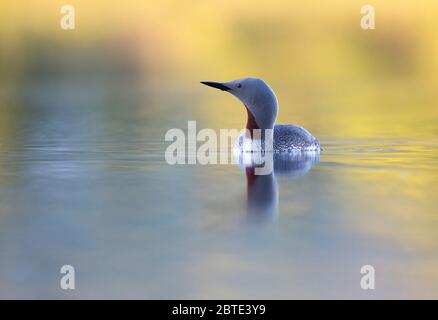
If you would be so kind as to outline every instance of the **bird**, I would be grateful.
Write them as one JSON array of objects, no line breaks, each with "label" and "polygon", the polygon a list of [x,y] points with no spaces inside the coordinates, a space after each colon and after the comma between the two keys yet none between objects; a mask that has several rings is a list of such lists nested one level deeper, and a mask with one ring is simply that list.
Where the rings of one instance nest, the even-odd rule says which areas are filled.
[{"label": "bird", "polygon": [[268,132],[272,129],[272,151],[278,153],[289,153],[306,151],[313,152],[321,152],[321,148],[319,140],[314,137],[310,132],[301,126],[289,124],[275,124],[279,108],[278,100],[274,92],[268,84],[263,80],[259,78],[244,78],[226,82],[201,81],[202,84],[224,91],[229,92],[243,103],[246,109],[247,113],[246,133],[242,134],[236,141],[236,147],[243,151],[247,150],[246,146],[250,145],[252,149],[254,145],[253,141],[255,129],[259,129],[261,139],[259,139],[261,148],[265,147],[264,143],[265,137],[264,132]]}]

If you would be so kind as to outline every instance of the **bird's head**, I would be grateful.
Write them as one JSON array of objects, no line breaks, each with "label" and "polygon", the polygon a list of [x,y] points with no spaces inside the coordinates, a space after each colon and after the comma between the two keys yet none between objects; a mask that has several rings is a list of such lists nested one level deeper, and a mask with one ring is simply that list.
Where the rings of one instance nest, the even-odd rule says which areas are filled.
[{"label": "bird's head", "polygon": [[278,110],[278,104],[276,96],[272,89],[263,80],[256,78],[244,78],[236,80],[222,83],[220,82],[214,82],[202,81],[201,83],[205,85],[229,92],[240,100],[246,107],[248,114],[247,128],[251,130],[254,129],[272,129],[275,122]]}]

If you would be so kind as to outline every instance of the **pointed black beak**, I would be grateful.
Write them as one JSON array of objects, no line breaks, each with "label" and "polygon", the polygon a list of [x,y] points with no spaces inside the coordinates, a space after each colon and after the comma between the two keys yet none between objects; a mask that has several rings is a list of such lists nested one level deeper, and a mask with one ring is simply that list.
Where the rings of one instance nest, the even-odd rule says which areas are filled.
[{"label": "pointed black beak", "polygon": [[229,91],[230,89],[230,88],[223,84],[218,82],[215,82],[201,81],[202,84],[215,88],[219,89],[223,91]]}]

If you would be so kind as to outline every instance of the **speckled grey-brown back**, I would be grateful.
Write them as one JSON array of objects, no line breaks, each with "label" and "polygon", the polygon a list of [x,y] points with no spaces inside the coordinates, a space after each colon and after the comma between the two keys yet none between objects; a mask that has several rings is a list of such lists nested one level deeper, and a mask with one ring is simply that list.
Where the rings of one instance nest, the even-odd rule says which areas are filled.
[{"label": "speckled grey-brown back", "polygon": [[320,144],[318,140],[313,136],[305,129],[299,126],[293,125],[279,124],[274,125],[273,142],[273,148],[275,152],[289,152],[301,150],[304,151],[320,151]]}]

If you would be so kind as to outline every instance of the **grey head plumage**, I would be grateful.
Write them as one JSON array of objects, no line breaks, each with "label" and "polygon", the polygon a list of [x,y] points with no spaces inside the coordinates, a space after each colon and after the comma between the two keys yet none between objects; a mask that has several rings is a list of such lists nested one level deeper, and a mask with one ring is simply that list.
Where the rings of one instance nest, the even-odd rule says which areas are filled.
[{"label": "grey head plumage", "polygon": [[258,78],[244,78],[227,82],[216,82],[202,81],[201,83],[230,93],[240,100],[246,107],[248,111],[248,117],[252,116],[255,123],[250,129],[273,129],[278,111],[278,101],[274,92],[266,82]]}]

